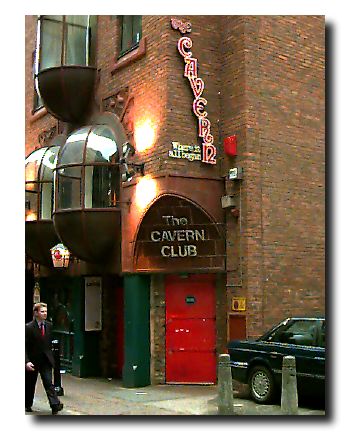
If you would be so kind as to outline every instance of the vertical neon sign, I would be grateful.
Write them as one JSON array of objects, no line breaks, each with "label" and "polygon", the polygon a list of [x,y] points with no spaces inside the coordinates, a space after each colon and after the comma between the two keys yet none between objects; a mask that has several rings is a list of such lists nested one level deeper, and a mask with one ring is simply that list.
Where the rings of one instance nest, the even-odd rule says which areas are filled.
[{"label": "vertical neon sign", "polygon": [[[216,164],[216,148],[214,145],[214,138],[211,132],[211,124],[208,118],[208,114],[205,108],[207,101],[202,95],[204,90],[204,82],[202,78],[198,77],[198,60],[192,56],[192,52],[188,49],[191,49],[193,44],[191,38],[184,36],[179,39],[177,45],[178,51],[184,59],[185,64],[184,71],[184,75],[189,81],[194,97],[192,108],[193,112],[198,120],[198,135],[202,140],[202,162],[210,164]],[[181,33],[190,32],[188,25],[185,32],[180,31]],[[179,26],[175,27],[172,19],[172,27],[177,30]]]}]

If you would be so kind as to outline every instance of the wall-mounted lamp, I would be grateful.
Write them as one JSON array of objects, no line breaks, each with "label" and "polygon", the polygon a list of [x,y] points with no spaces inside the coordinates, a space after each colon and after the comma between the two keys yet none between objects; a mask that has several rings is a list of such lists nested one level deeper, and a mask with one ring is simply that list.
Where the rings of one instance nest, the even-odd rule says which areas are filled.
[{"label": "wall-mounted lamp", "polygon": [[53,264],[55,268],[66,268],[69,266],[70,252],[61,242],[50,249],[52,258]]},{"label": "wall-mounted lamp", "polygon": [[36,281],[34,285],[33,292],[33,303],[36,303],[40,302],[40,285],[38,281]]},{"label": "wall-mounted lamp", "polygon": [[129,155],[132,156],[135,154],[135,149],[131,144],[130,142],[125,142],[122,146],[122,159],[126,160]]},{"label": "wall-mounted lamp", "polygon": [[122,172],[121,176],[122,182],[127,182],[131,181],[135,174],[138,173],[144,176],[144,163],[139,164],[131,163],[127,163],[127,157],[135,155],[135,149],[129,142],[125,142],[122,147],[122,156],[120,160],[119,159],[119,164],[124,168],[124,172]]},{"label": "wall-mounted lamp", "polygon": [[[122,175],[121,180],[122,178],[122,182],[127,182],[131,181],[134,176],[138,173],[142,176],[144,176],[144,164],[137,164],[131,163],[127,164],[127,162],[123,163],[125,170],[125,171]],[[128,167],[130,166],[131,168]]]},{"label": "wall-mounted lamp", "polygon": [[121,176],[122,182],[127,182],[131,181],[134,175],[136,174],[134,170],[130,169],[129,171],[129,169],[122,173]]}]

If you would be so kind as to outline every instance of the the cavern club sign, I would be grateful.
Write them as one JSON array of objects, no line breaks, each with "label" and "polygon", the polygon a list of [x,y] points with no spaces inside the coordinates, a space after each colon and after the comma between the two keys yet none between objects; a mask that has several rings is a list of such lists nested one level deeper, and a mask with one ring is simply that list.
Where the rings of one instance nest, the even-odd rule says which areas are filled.
[{"label": "the cavern club sign", "polygon": [[[185,64],[184,69],[184,77],[188,78],[194,97],[192,108],[193,112],[198,120],[198,135],[202,140],[202,162],[210,164],[216,164],[216,148],[213,144],[215,139],[211,133],[211,124],[208,118],[208,114],[205,108],[207,101],[202,95],[204,90],[204,82],[202,78],[198,77],[198,60],[192,56],[192,52],[188,49],[191,49],[193,44],[191,38],[184,36],[178,40],[177,47],[179,52],[184,59]],[[174,25],[172,20],[172,28],[177,29]]]}]

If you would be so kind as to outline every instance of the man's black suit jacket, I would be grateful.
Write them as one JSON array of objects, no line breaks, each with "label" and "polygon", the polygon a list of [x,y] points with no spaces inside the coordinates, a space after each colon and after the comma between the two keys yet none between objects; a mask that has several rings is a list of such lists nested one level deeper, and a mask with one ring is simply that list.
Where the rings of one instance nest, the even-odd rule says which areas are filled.
[{"label": "man's black suit jacket", "polygon": [[34,368],[48,362],[54,368],[54,359],[51,347],[52,341],[52,325],[49,321],[45,321],[45,326],[46,328],[44,337],[42,336],[41,331],[36,320],[34,320],[26,324],[25,329],[25,362],[31,362],[34,364]]}]

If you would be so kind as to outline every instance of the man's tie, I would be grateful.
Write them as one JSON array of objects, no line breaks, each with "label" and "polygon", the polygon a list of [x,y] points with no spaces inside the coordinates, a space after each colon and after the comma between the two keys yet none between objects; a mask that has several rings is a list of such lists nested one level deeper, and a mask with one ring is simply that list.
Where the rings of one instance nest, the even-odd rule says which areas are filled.
[{"label": "man's tie", "polygon": [[41,322],[41,335],[44,336],[45,334],[45,327],[44,322]]}]

